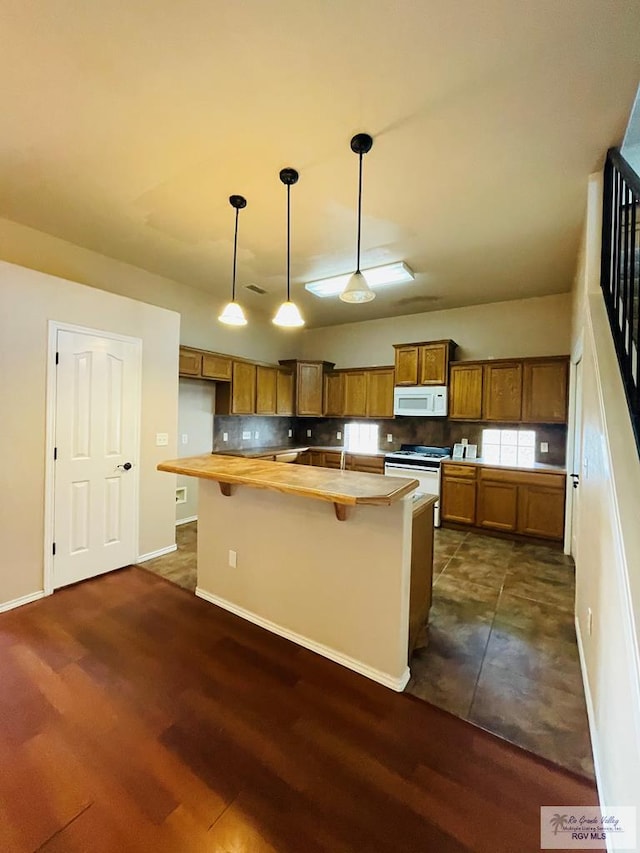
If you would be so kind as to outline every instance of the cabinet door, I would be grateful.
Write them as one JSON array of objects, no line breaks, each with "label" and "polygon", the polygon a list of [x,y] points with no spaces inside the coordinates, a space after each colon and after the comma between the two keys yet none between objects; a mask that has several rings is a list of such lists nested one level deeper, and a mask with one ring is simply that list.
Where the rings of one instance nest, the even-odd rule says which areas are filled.
[{"label": "cabinet door", "polygon": [[256,365],[247,363],[234,361],[232,375],[232,397],[231,414],[251,414],[255,413],[256,384]]},{"label": "cabinet door", "polygon": [[367,371],[366,404],[366,413],[368,417],[377,418],[392,418],[394,405],[394,369],[388,369]]},{"label": "cabinet door", "polygon": [[521,417],[522,405],[522,362],[517,362],[484,364],[483,387],[483,419],[497,421],[519,421]]},{"label": "cabinet door", "polygon": [[202,361],[202,353],[190,350],[186,348],[180,347],[179,354],[179,374],[185,376],[193,376],[198,377],[201,375]]},{"label": "cabinet door", "polygon": [[459,479],[445,476],[442,480],[441,501],[441,516],[443,520],[466,524],[475,524],[476,512],[476,484],[474,480],[466,479]]},{"label": "cabinet door", "polygon": [[483,367],[479,364],[474,365],[452,364],[450,370],[449,401],[449,418],[463,420],[480,420],[482,416],[482,397]]},{"label": "cabinet door", "polygon": [[324,415],[341,417],[344,413],[344,374],[340,373],[328,373],[325,377],[325,406]]},{"label": "cabinet door", "polygon": [[447,381],[447,376],[449,345],[445,343],[423,345],[420,347],[419,368],[419,383],[422,385],[445,385]]},{"label": "cabinet door", "polygon": [[354,417],[365,417],[367,413],[366,395],[367,389],[367,372],[363,370],[361,371],[348,371],[344,373],[345,391],[345,407],[344,412],[345,416]]},{"label": "cabinet door", "polygon": [[478,485],[477,514],[477,525],[486,528],[507,531],[516,531],[518,499],[518,486],[512,483],[495,482],[483,480]]},{"label": "cabinet door", "polygon": [[309,465],[311,464],[311,455],[310,451],[303,451],[297,454],[296,464]]},{"label": "cabinet door", "polygon": [[533,485],[519,486],[518,532],[528,535],[557,540],[563,540],[564,529],[565,489]]},{"label": "cabinet door", "polygon": [[324,455],[323,466],[327,468],[340,469],[341,465],[341,452],[325,452]]},{"label": "cabinet door", "polygon": [[322,416],[323,412],[323,365],[310,363],[299,362],[297,366],[296,411],[299,416]]},{"label": "cabinet door", "polygon": [[310,451],[310,463],[312,466],[325,467],[325,456],[324,452],[318,451]]},{"label": "cabinet door", "polygon": [[356,454],[351,454],[349,457],[348,469],[363,473],[384,474],[384,457]]},{"label": "cabinet door", "polygon": [[418,373],[419,347],[415,346],[409,346],[405,347],[395,347],[395,383],[398,385],[418,385]]},{"label": "cabinet door", "polygon": [[290,371],[282,370],[278,370],[276,382],[276,411],[278,415],[293,415],[294,411],[293,407],[294,387],[294,374]]},{"label": "cabinet door", "polygon": [[567,415],[568,360],[551,360],[549,361],[525,362],[523,376],[523,402],[522,421],[532,423],[566,423]]},{"label": "cabinet door", "polygon": [[211,353],[204,353],[202,357],[202,368],[201,375],[205,378],[223,381],[231,381],[232,377],[232,359]]},{"label": "cabinet door", "polygon": [[255,410],[257,414],[272,415],[276,413],[276,399],[277,369],[275,368],[258,365],[256,369],[256,406]]}]

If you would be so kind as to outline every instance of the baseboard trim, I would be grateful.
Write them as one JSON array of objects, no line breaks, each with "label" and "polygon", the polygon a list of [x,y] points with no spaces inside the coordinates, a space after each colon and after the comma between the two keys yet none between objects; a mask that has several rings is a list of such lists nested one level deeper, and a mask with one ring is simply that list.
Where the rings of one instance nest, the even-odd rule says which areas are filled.
[{"label": "baseboard trim", "polygon": [[[599,757],[597,735],[595,727],[595,713],[587,674],[587,670],[583,644],[578,617],[575,615],[575,626],[580,665],[585,697],[590,735],[594,764],[596,783],[600,805],[602,809],[606,808]],[[613,849],[610,845],[609,836],[606,840],[607,850]]]},{"label": "baseboard trim", "polygon": [[177,545],[173,543],[173,545],[151,552],[141,555],[136,558],[136,563],[140,563],[149,560],[177,551]]},{"label": "baseboard trim", "polygon": [[187,517],[179,520],[176,520],[175,525],[176,527],[185,524],[193,522],[198,520],[198,516],[194,514],[194,516]]},{"label": "baseboard trim", "polygon": [[0,613],[11,610],[41,599],[45,596],[44,590],[41,590],[0,604]]},{"label": "baseboard trim", "polygon": [[397,692],[402,692],[408,683],[410,676],[410,672],[408,666],[400,678],[395,678],[360,661],[279,625],[231,602],[197,587],[195,593],[200,598],[230,612],[288,640],[389,688]]}]

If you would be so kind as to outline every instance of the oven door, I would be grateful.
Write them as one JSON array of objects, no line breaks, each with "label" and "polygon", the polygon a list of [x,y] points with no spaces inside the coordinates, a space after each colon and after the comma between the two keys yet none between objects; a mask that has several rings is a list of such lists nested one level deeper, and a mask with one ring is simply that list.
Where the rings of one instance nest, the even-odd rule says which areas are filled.
[{"label": "oven door", "polygon": [[440,466],[433,467],[416,465],[418,466],[407,465],[399,462],[385,461],[385,475],[400,477],[406,477],[417,480],[420,484],[415,493],[424,494],[435,495],[438,499],[434,507],[434,526],[440,527],[440,513],[439,509],[440,491]]}]

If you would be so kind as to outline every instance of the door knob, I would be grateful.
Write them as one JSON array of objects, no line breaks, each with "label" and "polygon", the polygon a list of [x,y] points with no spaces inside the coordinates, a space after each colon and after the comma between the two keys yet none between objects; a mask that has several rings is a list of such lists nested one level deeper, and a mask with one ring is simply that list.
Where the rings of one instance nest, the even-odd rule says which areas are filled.
[{"label": "door knob", "polygon": [[124,464],[120,464],[116,466],[118,469],[122,469],[126,471],[130,470],[133,467],[131,462],[125,462]]}]

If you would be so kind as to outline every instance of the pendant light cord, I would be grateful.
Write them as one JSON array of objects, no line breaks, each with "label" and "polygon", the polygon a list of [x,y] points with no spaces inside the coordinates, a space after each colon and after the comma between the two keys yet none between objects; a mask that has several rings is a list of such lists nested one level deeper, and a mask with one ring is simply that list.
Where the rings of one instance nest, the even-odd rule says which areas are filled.
[{"label": "pendant light cord", "polygon": [[359,173],[358,196],[358,217],[357,240],[357,272],[360,273],[360,258],[361,236],[361,219],[362,197],[362,179],[363,157],[363,153],[359,152]]},{"label": "pendant light cord", "polygon": [[291,187],[287,183],[287,302],[290,302],[290,191]]},{"label": "pendant light cord", "polygon": [[234,245],[233,263],[232,286],[232,302],[235,302],[236,271],[237,248],[238,230],[238,224],[239,210],[240,209],[236,208],[235,224]]}]

